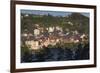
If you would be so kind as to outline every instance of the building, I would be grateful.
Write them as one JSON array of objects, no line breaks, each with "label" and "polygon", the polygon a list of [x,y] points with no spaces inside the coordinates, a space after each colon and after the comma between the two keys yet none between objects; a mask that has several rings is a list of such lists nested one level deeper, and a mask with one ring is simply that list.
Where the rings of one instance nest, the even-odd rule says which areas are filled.
[{"label": "building", "polygon": [[29,40],[30,41],[25,41],[25,44],[30,48],[28,49],[35,50],[36,50],[40,48],[39,43],[39,41]]},{"label": "building", "polygon": [[22,33],[21,36],[23,37],[27,37],[29,35],[26,33]]},{"label": "building", "polygon": [[38,29],[34,29],[34,36],[36,36],[40,35],[40,30]]},{"label": "building", "polygon": [[28,17],[29,15],[30,14],[25,14],[25,17]]},{"label": "building", "polygon": [[48,32],[53,32],[54,31],[54,27],[49,27],[48,30]]},{"label": "building", "polygon": [[69,21],[68,20],[68,25],[69,23],[72,27],[73,25],[73,23]]},{"label": "building", "polygon": [[83,34],[79,37],[83,40],[81,41],[88,41],[88,36],[86,34]]},{"label": "building", "polygon": [[57,28],[55,29],[62,32],[62,28],[58,26],[54,27]]}]

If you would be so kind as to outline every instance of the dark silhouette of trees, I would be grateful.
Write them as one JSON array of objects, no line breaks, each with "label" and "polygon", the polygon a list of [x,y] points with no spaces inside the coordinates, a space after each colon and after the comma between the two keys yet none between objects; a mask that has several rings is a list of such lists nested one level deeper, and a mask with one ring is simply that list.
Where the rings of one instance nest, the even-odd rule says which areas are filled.
[{"label": "dark silhouette of trees", "polygon": [[[78,48],[76,52],[75,58],[76,60],[82,60],[83,59],[84,60],[84,59],[89,59],[89,43],[85,45],[84,46],[81,44],[78,45]],[[83,46],[83,47],[82,47]]]},{"label": "dark silhouette of trees", "polygon": [[87,44],[83,44],[79,43],[78,46],[77,45],[75,50],[73,50],[70,48],[58,46],[56,45],[57,46],[53,46],[49,45],[48,47],[44,47],[40,50],[36,52],[37,51],[26,52],[24,53],[21,59],[21,62],[40,62],[55,61],[61,61],[76,60],[84,60],[89,59],[89,43]]}]

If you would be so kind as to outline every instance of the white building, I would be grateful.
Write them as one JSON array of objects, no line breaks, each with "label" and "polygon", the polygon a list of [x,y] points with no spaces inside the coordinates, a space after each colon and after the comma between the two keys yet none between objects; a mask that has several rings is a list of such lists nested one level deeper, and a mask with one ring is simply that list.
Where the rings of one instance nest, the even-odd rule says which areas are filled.
[{"label": "white building", "polygon": [[74,31],[75,34],[79,34],[77,30]]},{"label": "white building", "polygon": [[87,35],[83,34],[79,37],[82,39]]},{"label": "white building", "polygon": [[69,23],[72,27],[73,25],[73,23],[69,21],[68,20],[68,25]]},{"label": "white building", "polygon": [[26,37],[29,35],[26,33],[22,33],[21,36]]},{"label": "white building", "polygon": [[28,17],[29,15],[30,14],[25,14],[25,17]]},{"label": "white building", "polygon": [[63,31],[61,27],[57,26],[56,25],[56,30],[58,30],[62,32]]},{"label": "white building", "polygon": [[54,31],[54,27],[49,27],[48,32],[53,32]]},{"label": "white building", "polygon": [[40,35],[40,30],[38,29],[34,29],[34,35],[36,36]]},{"label": "white building", "polygon": [[77,40],[74,40],[74,43],[78,43],[79,42],[78,38]]},{"label": "white building", "polygon": [[58,26],[56,26],[56,30],[60,30],[60,27]]},{"label": "white building", "polygon": [[79,37],[83,40],[81,41],[86,41],[89,40],[85,38],[88,38],[87,35],[84,34]]},{"label": "white building", "polygon": [[36,27],[39,27],[39,24],[35,24]]}]

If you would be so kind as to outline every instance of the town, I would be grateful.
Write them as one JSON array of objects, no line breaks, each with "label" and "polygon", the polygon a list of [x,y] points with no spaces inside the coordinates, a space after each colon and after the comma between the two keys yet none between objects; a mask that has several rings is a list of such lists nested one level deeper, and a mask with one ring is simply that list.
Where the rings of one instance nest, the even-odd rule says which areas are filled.
[{"label": "town", "polygon": [[45,11],[29,11],[25,10],[21,12],[21,46],[21,61],[22,63],[27,62],[40,62],[55,61],[59,61],[76,60],[84,60],[89,59],[89,40],[89,17],[84,15],[83,13],[70,12],[70,13],[65,12],[61,12]]},{"label": "town", "polygon": [[[57,44],[58,43],[77,43],[81,42],[88,41],[88,35],[84,33],[80,33],[76,30],[72,31],[70,31],[67,27],[65,32],[62,28],[63,27],[58,26],[54,26],[43,28],[45,27],[42,27],[38,24],[34,24],[35,28],[33,28],[34,33],[33,31],[33,33],[27,32],[27,28],[26,31],[23,33],[21,33],[21,41],[22,39],[21,43],[22,47],[24,43],[30,50],[36,50],[40,49],[44,47],[48,47],[48,45],[52,45],[53,46]],[[73,26],[73,23],[69,22],[68,23]]]}]

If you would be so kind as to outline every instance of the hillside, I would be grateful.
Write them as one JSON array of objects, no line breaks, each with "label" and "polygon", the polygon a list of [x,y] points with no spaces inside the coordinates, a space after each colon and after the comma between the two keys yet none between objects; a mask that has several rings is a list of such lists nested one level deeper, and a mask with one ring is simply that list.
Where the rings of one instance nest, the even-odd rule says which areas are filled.
[{"label": "hillside", "polygon": [[22,13],[21,16],[22,17],[21,20],[21,28],[23,33],[27,28],[28,33],[29,32],[33,32],[33,31],[35,27],[34,23],[35,24],[40,24],[38,25],[42,27],[46,28],[44,27],[58,26],[62,27],[64,31],[67,27],[69,30],[69,31],[73,31],[76,30],[80,33],[87,33],[88,35],[89,28],[88,30],[89,26],[89,18],[79,13],[73,13],[70,15],[65,17],[57,16],[53,16],[49,14],[47,15],[42,15],[28,14],[28,16],[24,16],[27,15]]}]

